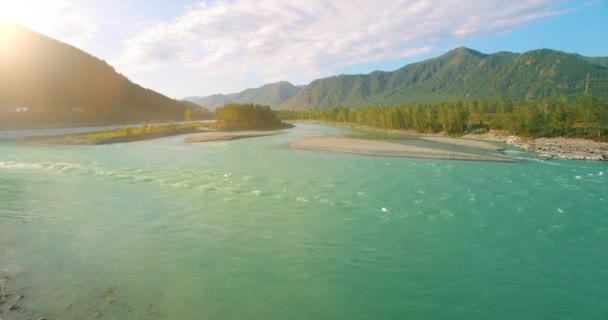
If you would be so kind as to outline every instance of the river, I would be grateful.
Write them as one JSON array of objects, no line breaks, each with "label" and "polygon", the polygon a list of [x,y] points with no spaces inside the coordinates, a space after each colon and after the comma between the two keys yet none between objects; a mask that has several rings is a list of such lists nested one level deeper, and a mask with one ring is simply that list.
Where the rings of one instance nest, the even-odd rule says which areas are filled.
[{"label": "river", "polygon": [[0,274],[8,276],[8,291],[23,295],[18,310],[10,311],[0,304],[0,319],[9,320],[26,316],[68,319],[363,319],[601,319],[608,315],[608,168],[605,163],[557,160],[543,161],[512,148],[506,152],[525,161],[509,163],[390,158],[288,149],[289,142],[311,134],[349,135],[348,129],[301,123],[283,135],[206,144],[184,144],[184,135],[123,144],[92,146],[40,146],[0,140]]}]

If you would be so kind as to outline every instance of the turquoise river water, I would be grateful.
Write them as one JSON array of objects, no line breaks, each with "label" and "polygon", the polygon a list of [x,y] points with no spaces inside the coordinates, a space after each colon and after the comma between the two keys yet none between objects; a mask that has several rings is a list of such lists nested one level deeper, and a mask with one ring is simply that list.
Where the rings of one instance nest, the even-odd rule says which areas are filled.
[{"label": "turquoise river water", "polygon": [[17,311],[0,305],[0,319],[200,319],[608,319],[608,164],[571,161],[541,161],[514,149],[507,153],[527,160],[515,163],[500,163],[375,157],[288,149],[288,143],[308,134],[347,135],[347,129],[303,124],[278,136],[201,144],[184,144],[181,136],[131,143],[97,146],[39,146],[0,141],[0,274],[8,277],[7,290],[24,296]]}]

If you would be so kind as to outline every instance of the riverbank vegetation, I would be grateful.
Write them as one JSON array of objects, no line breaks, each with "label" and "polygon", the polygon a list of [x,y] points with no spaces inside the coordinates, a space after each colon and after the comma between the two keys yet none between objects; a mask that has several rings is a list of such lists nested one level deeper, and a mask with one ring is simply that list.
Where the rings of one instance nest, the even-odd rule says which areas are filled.
[{"label": "riverbank vegetation", "polygon": [[189,122],[191,123],[175,124],[175,123],[151,125],[146,125],[138,127],[130,127],[104,131],[79,134],[50,137],[35,137],[26,139],[27,141],[37,143],[60,144],[69,144],[92,145],[137,141],[175,135],[199,132],[208,130],[205,124],[198,122]]},{"label": "riverbank vegetation", "polygon": [[279,114],[282,120],[317,120],[357,124],[386,129],[395,129],[412,130],[425,133],[445,132],[452,135],[460,135],[466,133],[481,133],[491,129],[505,130],[519,136],[534,138],[539,137],[577,137],[604,141],[608,140],[608,102],[589,95],[584,95],[573,101],[566,99],[541,100],[530,102],[513,102],[505,98],[489,100],[440,102],[430,103],[406,104],[390,107],[366,107],[350,109],[339,107],[322,111],[308,110],[302,111],[282,110]]},{"label": "riverbank vegetation", "polygon": [[[192,133],[203,132],[259,130],[268,131],[293,127],[291,125],[282,122],[275,111],[266,106],[250,104],[230,104],[215,110],[215,116],[217,121],[204,123],[200,122],[189,122],[178,124],[172,123],[123,128],[98,132],[50,137],[37,137],[27,138],[26,141],[36,143],[94,145],[138,141],[168,136]],[[241,135],[234,135],[217,133],[203,135],[193,140],[205,141],[228,140],[247,137],[260,136],[265,134],[245,133]],[[191,113],[186,112],[183,117],[188,120],[192,117]]]},{"label": "riverbank vegetation", "polygon": [[215,117],[217,121],[213,126],[215,128],[221,130],[273,130],[287,128],[292,126],[282,122],[277,113],[268,106],[264,106],[255,104],[228,104],[215,110]]}]

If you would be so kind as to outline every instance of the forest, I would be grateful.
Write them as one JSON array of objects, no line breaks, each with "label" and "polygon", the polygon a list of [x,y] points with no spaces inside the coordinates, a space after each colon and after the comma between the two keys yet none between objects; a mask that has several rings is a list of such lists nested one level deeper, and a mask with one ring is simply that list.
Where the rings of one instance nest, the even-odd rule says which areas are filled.
[{"label": "forest", "polygon": [[528,137],[553,137],[557,136],[578,137],[605,141],[608,129],[608,101],[589,95],[583,95],[574,100],[565,98],[541,100],[529,102],[514,102],[506,98],[477,100],[464,100],[447,102],[413,103],[389,107],[367,107],[350,109],[342,107],[331,108],[324,111],[308,110],[301,111],[285,110],[278,111],[282,120],[316,120],[349,123],[387,129],[397,129],[412,130],[424,133],[445,132],[451,135],[460,135],[466,133],[480,133],[492,129],[508,131],[516,135]]},{"label": "forest", "polygon": [[282,123],[276,112],[272,110],[269,106],[264,106],[256,104],[234,104],[228,104],[215,110],[215,117],[217,121],[216,125],[218,129],[227,130],[268,130],[282,128],[287,126],[286,124]]}]

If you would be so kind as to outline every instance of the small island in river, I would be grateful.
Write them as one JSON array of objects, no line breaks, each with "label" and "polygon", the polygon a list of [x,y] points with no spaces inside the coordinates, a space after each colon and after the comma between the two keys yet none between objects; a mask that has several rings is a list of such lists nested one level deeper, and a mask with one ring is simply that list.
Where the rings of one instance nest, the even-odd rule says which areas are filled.
[{"label": "small island in river", "polygon": [[137,127],[131,127],[95,132],[54,136],[30,137],[24,139],[25,142],[41,144],[78,145],[96,145],[118,143],[131,142],[152,139],[169,136],[200,132],[209,130],[203,123],[195,122],[182,124],[167,124],[145,125]]},{"label": "small island in river", "polygon": [[279,129],[293,128],[293,125],[282,122],[277,116],[275,112],[268,106],[264,106],[252,104],[229,104],[215,110],[215,116],[218,121],[209,126],[215,131],[189,136],[183,141],[187,143],[219,141],[226,141],[238,139],[276,135],[282,133]]}]

